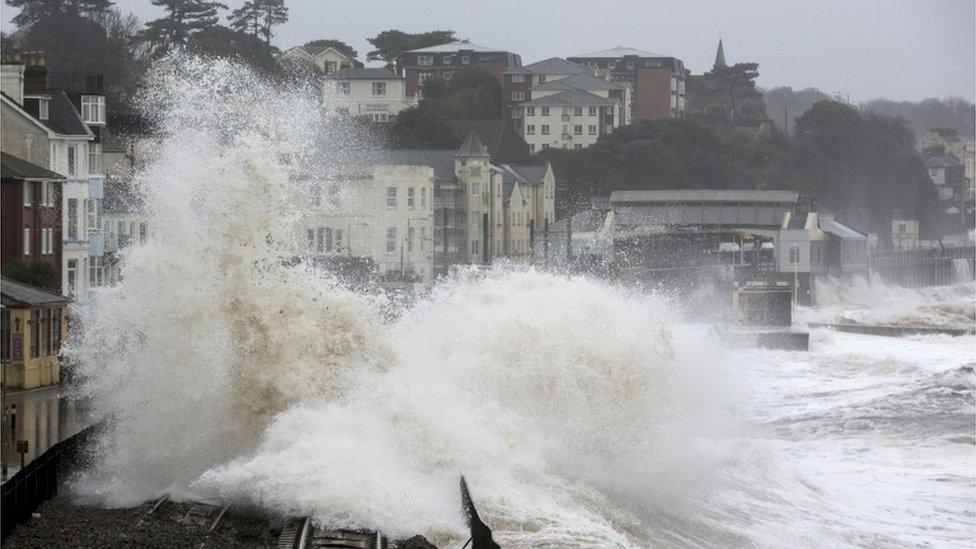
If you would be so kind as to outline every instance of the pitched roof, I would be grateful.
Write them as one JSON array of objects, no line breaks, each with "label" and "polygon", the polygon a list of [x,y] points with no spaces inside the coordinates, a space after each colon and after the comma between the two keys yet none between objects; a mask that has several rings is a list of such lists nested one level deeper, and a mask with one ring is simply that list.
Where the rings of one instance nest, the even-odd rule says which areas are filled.
[{"label": "pitched roof", "polygon": [[462,50],[469,50],[475,52],[502,52],[506,50],[482,46],[466,41],[454,41],[448,43],[432,46],[411,50],[404,53],[439,53],[454,52]]},{"label": "pitched roof", "polygon": [[538,185],[541,181],[545,173],[545,166],[515,166],[508,164],[503,164],[497,167],[499,171],[503,174],[503,183],[513,183],[516,181],[523,184],[530,185]]},{"label": "pitched roof", "polygon": [[53,91],[46,94],[50,96],[48,120],[40,120],[40,122],[55,132],[62,135],[85,136],[93,136],[72,102],[64,91]]},{"label": "pitched roof", "polygon": [[936,156],[928,158],[925,162],[925,168],[948,168],[961,167],[962,165],[957,159],[949,155],[943,156]]},{"label": "pitched roof", "polygon": [[607,98],[601,97],[589,92],[573,88],[565,91],[543,97],[520,103],[519,105],[523,107],[546,106],[582,106],[586,107],[593,106],[611,106],[613,103]]},{"label": "pitched roof", "polygon": [[472,130],[465,139],[455,157],[490,157],[487,147],[482,143],[476,131]]},{"label": "pitched roof", "polygon": [[608,50],[603,50],[571,56],[574,58],[618,58],[624,56],[653,57],[672,57],[670,56],[629,47],[618,46]]},{"label": "pitched roof", "polygon": [[507,69],[502,73],[507,74],[582,74],[590,72],[585,67],[558,57],[553,57],[527,65]]},{"label": "pitched roof", "polygon": [[25,179],[60,180],[66,179],[65,177],[57,173],[7,153],[4,152],[0,154],[0,177],[5,178]]},{"label": "pitched roof", "polygon": [[433,168],[435,181],[455,181],[455,150],[384,150],[367,151],[364,161],[369,164],[382,165],[397,165],[428,166]]},{"label": "pitched roof", "polygon": [[392,80],[402,78],[385,68],[346,68],[337,70],[328,75],[329,79],[341,80],[355,80],[359,79],[374,80],[385,79]]},{"label": "pitched roof", "polygon": [[820,228],[824,231],[842,238],[851,239],[864,240],[868,239],[866,235],[833,219],[820,217]]},{"label": "pitched roof", "polygon": [[530,156],[529,148],[523,137],[515,130],[511,118],[507,117],[503,119],[475,120],[459,120],[445,122],[455,130],[457,135],[466,137],[471,131],[475,131],[481,141],[487,149],[493,163],[524,163]]},{"label": "pitched roof", "polygon": [[67,297],[52,293],[40,288],[3,277],[0,281],[0,293],[3,305],[9,307],[19,307],[65,303],[69,301]]},{"label": "pitched roof", "polygon": [[532,87],[531,90],[557,90],[570,89],[591,90],[624,89],[627,87],[624,83],[605,80],[597,77],[589,73],[580,73],[556,80],[545,82]]}]

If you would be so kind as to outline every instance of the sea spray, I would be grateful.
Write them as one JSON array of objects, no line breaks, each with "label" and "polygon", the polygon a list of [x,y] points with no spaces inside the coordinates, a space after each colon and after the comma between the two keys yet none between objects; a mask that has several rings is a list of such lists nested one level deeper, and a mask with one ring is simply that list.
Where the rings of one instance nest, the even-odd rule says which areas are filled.
[{"label": "sea spray", "polygon": [[678,318],[667,300],[588,280],[511,268],[457,275],[393,321],[384,318],[378,299],[344,290],[329,274],[306,266],[300,228],[310,206],[289,175],[294,166],[352,156],[349,143],[308,118],[319,107],[308,90],[280,89],[232,63],[177,56],[164,60],[150,79],[142,103],[162,139],[134,180],[150,230],[147,239],[122,253],[122,282],[104,291],[72,337],[67,350],[95,413],[109,420],[87,471],[73,485],[75,493],[109,504],[130,504],[164,493],[189,497],[218,496],[259,505],[273,513],[312,514],[320,524],[381,529],[397,536],[421,532],[441,541],[464,539],[457,484],[460,474],[467,474],[482,510],[503,540],[560,545],[641,545],[653,509],[676,510],[712,487],[710,435],[722,398],[710,339],[678,344],[669,328]]}]

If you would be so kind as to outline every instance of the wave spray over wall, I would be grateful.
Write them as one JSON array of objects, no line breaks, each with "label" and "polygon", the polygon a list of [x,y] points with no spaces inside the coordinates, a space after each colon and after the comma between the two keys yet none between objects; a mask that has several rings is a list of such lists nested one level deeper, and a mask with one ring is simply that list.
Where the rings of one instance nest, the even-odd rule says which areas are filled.
[{"label": "wave spray over wall", "polygon": [[112,419],[89,470],[73,484],[77,494],[108,504],[127,505],[166,492],[187,497],[219,496],[284,514],[312,514],[320,524],[381,529],[392,536],[423,533],[436,542],[465,540],[457,483],[461,473],[468,478],[480,508],[503,543],[572,546],[643,546],[655,508],[674,513],[707,499],[715,457],[708,434],[719,427],[718,393],[708,347],[668,330],[674,316],[665,300],[583,279],[512,269],[457,276],[392,320],[382,315],[383,301],[344,289],[328,274],[290,260],[305,253],[301,220],[308,213],[307,190],[290,180],[288,157],[299,163],[356,154],[308,118],[319,109],[313,90],[280,89],[229,63],[174,56],[153,73],[143,103],[164,135],[149,163],[135,176],[150,228],[149,239],[125,253],[121,284],[104,291],[72,337],[68,350],[96,412]]}]

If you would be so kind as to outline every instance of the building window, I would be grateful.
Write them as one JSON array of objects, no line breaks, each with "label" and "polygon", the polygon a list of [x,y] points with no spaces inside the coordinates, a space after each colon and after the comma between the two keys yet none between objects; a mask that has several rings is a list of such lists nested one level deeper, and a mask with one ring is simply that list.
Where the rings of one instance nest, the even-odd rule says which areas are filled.
[{"label": "building window", "polygon": [[550,126],[546,124],[542,125],[541,126],[541,134],[544,135],[549,135],[550,133]]},{"label": "building window", "polygon": [[475,196],[479,194],[480,192],[480,183],[474,181],[471,185],[471,195]]},{"label": "building window", "polygon": [[75,145],[69,145],[67,149],[67,170],[69,175],[76,175],[77,171],[76,160],[76,156],[77,150]]},{"label": "building window", "polygon": [[424,66],[433,65],[433,60],[434,60],[433,56],[429,55],[418,55],[417,60],[417,64],[420,66]]},{"label": "building window", "polygon": [[412,253],[414,246],[415,227],[408,227],[407,236],[407,251]]},{"label": "building window", "polygon": [[421,187],[421,207],[422,209],[426,209],[427,205],[427,198],[426,187]]},{"label": "building window", "polygon": [[386,206],[389,208],[397,208],[397,191],[396,187],[388,187],[387,190]]},{"label": "building window", "polygon": [[412,210],[415,206],[415,188],[410,186],[407,190],[407,207]]},{"label": "building window", "polygon": [[30,253],[30,228],[25,226],[24,231],[24,241],[23,245],[24,249],[24,255],[29,257]]},{"label": "building window", "polygon": [[548,107],[541,107],[541,116],[549,116],[550,114],[550,108]]},{"label": "building window", "polygon": [[325,228],[325,232],[324,239],[325,246],[324,251],[331,253],[333,249],[333,228]]},{"label": "building window", "polygon": [[466,55],[465,55],[461,57],[462,64],[469,64],[470,62],[470,57]]},{"label": "building window", "polygon": [[789,250],[789,263],[792,265],[796,265],[800,263],[800,249],[796,246],[792,246]]},{"label": "building window", "polygon": [[307,231],[308,248],[311,252],[315,247],[315,229],[310,227]]},{"label": "building window", "polygon": [[535,107],[526,107],[525,110],[525,115],[528,116],[535,116]]},{"label": "building window", "polygon": [[534,125],[528,124],[530,125],[526,125],[526,134],[530,135],[534,135],[535,133],[535,125]]},{"label": "building window", "polygon": [[591,116],[596,116],[597,114],[597,107],[589,107],[588,110],[588,115]]},{"label": "building window", "polygon": [[516,101],[520,101],[524,100],[525,96],[523,91],[513,91],[512,94],[512,100]]},{"label": "building window", "polygon": [[546,81],[546,75],[542,74],[538,75],[537,76],[537,84],[545,83]]},{"label": "building window", "polygon": [[88,172],[91,174],[100,174],[101,143],[89,143],[88,148]]},{"label": "building window", "polygon": [[74,198],[69,198],[67,210],[68,212],[68,226],[67,235],[68,239],[78,239],[78,200]]},{"label": "building window", "polygon": [[313,183],[310,188],[309,199],[312,206],[319,206],[321,201],[321,188],[317,183]]},{"label": "building window", "polygon": [[36,309],[30,311],[31,318],[30,321],[30,333],[31,341],[30,354],[31,358],[35,358],[39,356],[40,311]]},{"label": "building window", "polygon": [[350,82],[336,82],[336,89],[337,95],[346,96],[350,95]]},{"label": "building window", "polygon": [[341,252],[343,244],[343,229],[336,229],[335,234],[335,248],[337,252]]},{"label": "building window", "polygon": [[146,239],[147,235],[147,227],[146,223],[143,222],[139,224],[139,237],[140,243],[144,243]]},{"label": "building window", "polygon": [[49,120],[49,99],[43,99],[39,99],[38,104],[39,108],[38,119],[43,120]]},{"label": "building window", "polygon": [[582,135],[583,133],[583,126],[581,125],[574,125],[574,135]]},{"label": "building window", "polygon": [[372,91],[373,95],[386,95],[386,82],[373,82],[372,85]]},{"label": "building window", "polygon": [[386,242],[386,250],[389,254],[395,252],[396,248],[396,227],[391,227],[387,229]]},{"label": "building window", "polygon": [[105,111],[105,96],[99,96],[83,95],[81,99],[82,113],[83,120],[87,123],[92,124],[104,124],[106,120]]},{"label": "building window", "polygon": [[336,185],[331,185],[328,190],[328,205],[332,207],[338,207],[340,204],[340,196],[339,187]]},{"label": "building window", "polygon": [[581,107],[575,107],[574,110],[574,116],[582,116],[583,112],[583,108]]},{"label": "building window", "polygon": [[530,152],[534,152],[536,147],[534,143],[530,143],[529,146]]},{"label": "building window", "polygon": [[28,181],[23,181],[23,188],[24,206],[28,207],[32,206],[32,182]]},{"label": "building window", "polygon": [[633,70],[635,68],[635,64],[634,61],[627,61],[626,64],[627,69]]},{"label": "building window", "polygon": [[479,241],[477,240],[472,240],[471,243],[471,254],[476,256],[478,254],[479,248]]},{"label": "building window", "polygon": [[576,143],[575,145],[574,143],[574,148],[577,149],[582,149],[583,147],[584,146],[580,143]]},{"label": "building window", "polygon": [[523,83],[524,81],[524,75],[520,74],[515,74],[511,75],[511,81],[514,83]]},{"label": "building window", "polygon": [[70,294],[74,292],[76,286],[77,270],[78,270],[77,259],[69,259],[67,262],[67,285],[68,293]]},{"label": "building window", "polygon": [[317,251],[320,253],[324,252],[325,246],[325,230],[324,226],[317,229]]},{"label": "building window", "polygon": [[596,135],[597,133],[597,125],[588,125],[588,134],[591,135]]}]

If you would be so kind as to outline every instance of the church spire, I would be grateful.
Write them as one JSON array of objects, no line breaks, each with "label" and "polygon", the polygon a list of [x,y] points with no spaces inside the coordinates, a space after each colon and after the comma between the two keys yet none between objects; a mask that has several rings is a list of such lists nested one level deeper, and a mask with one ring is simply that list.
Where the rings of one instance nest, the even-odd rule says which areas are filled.
[{"label": "church spire", "polygon": [[723,68],[727,67],[722,40],[721,38],[720,38],[714,64],[712,69],[719,68]]}]

